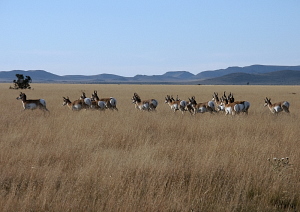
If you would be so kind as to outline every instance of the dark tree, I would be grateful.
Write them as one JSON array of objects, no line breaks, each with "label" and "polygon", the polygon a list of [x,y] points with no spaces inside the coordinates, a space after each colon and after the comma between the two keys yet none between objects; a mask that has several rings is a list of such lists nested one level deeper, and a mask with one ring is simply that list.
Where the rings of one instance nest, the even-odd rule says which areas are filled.
[{"label": "dark tree", "polygon": [[32,81],[31,77],[29,76],[27,76],[24,78],[23,74],[16,74],[17,80],[13,80],[14,85],[14,89],[31,89],[29,82],[30,84]]}]

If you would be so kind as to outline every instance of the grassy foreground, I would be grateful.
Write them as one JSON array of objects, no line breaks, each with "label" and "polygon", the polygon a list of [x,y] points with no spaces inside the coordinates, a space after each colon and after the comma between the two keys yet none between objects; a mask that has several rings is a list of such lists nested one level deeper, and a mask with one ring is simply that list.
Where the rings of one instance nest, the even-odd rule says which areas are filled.
[{"label": "grassy foreground", "polygon": [[[0,114],[0,211],[300,211],[300,175],[299,171],[300,159],[300,133],[299,126],[300,86],[223,86],[127,85],[91,85],[37,84],[33,85],[34,90],[25,90],[28,99],[44,98],[51,113],[45,115],[40,111],[22,111],[21,100],[15,100],[21,90],[8,90],[9,84],[0,84],[1,93]],[[248,115],[226,116],[222,114],[199,114],[192,116],[188,114],[174,113],[164,101],[165,95],[178,95],[182,100],[195,95],[198,102],[211,100],[213,92],[219,92],[219,96],[223,91],[233,92],[236,100],[248,100],[251,104]],[[83,90],[89,96],[96,89],[100,97],[116,97],[119,111],[84,111],[74,112],[62,104],[62,96],[69,96],[71,100],[78,99]],[[134,91],[138,93],[142,99],[156,98],[159,104],[156,112],[144,112],[136,110],[131,102]],[[285,100],[291,103],[290,114],[283,113],[276,116],[263,106],[265,97],[269,97],[274,102]],[[284,161],[274,161],[273,158],[285,158]],[[289,164],[285,164],[288,156]]]}]

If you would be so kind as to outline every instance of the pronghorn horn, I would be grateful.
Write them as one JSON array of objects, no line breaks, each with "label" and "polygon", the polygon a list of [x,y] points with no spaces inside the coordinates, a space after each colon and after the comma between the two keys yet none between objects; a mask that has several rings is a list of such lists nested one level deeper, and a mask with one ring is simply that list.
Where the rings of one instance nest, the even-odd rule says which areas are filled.
[{"label": "pronghorn horn", "polygon": [[134,95],[136,98],[140,98],[138,94],[136,93],[134,93]]}]

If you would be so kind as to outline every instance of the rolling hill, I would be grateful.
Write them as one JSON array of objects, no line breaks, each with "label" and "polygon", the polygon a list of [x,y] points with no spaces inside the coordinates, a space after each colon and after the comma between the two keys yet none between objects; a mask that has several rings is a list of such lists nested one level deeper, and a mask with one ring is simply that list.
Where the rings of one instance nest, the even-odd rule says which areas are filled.
[{"label": "rolling hill", "polygon": [[246,84],[253,85],[300,85],[300,71],[288,70],[284,70],[282,71],[277,71],[259,74],[239,73],[233,73],[222,76],[203,80],[195,81],[194,82],[198,84],[209,85],[248,85]]},{"label": "rolling hill", "polygon": [[300,85],[300,66],[277,66],[255,65],[242,67],[230,67],[213,71],[207,71],[201,72],[195,75],[187,71],[171,71],[161,75],[137,75],[133,77],[127,77],[111,74],[85,75],[69,75],[61,76],[42,70],[32,70],[26,71],[22,70],[0,71],[0,82],[11,82],[16,78],[15,74],[22,74],[25,76],[30,76],[35,83],[96,83],[107,84],[116,83],[120,84],[124,83],[129,84],[190,84],[217,85],[243,85],[247,84],[254,85]]}]

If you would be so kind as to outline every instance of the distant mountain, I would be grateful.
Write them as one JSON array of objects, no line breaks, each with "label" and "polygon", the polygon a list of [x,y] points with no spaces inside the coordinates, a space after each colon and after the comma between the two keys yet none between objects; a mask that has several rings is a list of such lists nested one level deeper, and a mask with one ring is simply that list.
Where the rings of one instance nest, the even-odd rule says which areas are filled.
[{"label": "distant mountain", "polygon": [[213,71],[204,71],[197,74],[195,78],[198,79],[205,79],[223,76],[228,74],[237,73],[247,73],[252,74],[267,73],[276,71],[287,70],[293,70],[300,71],[300,66],[286,66],[258,65],[251,65],[253,66],[239,67],[229,67],[225,69],[221,69]]},{"label": "distant mountain", "polygon": [[209,85],[247,85],[245,84],[254,85],[300,85],[300,71],[288,70],[285,70],[281,71],[277,71],[259,74],[238,73],[234,73],[218,77],[207,79],[197,81],[193,81],[198,84]]},{"label": "distant mountain", "polygon": [[179,79],[186,79],[184,80],[192,79],[196,76],[195,75],[189,72],[185,71],[169,71],[171,72],[167,72],[161,76],[176,78]]},{"label": "distant mountain", "polygon": [[166,72],[165,74],[161,75],[137,75],[128,79],[129,81],[140,82],[152,82],[156,83],[169,82],[177,82],[187,80],[192,80],[195,75],[189,72],[185,71],[172,71],[170,72]]},{"label": "distant mountain", "polygon": [[69,75],[61,76],[50,73],[43,70],[32,70],[26,71],[22,70],[4,71],[0,71],[0,82],[11,82],[16,78],[15,74],[22,74],[25,76],[30,76],[34,83],[104,83],[108,84],[115,83],[142,84],[140,83],[149,84],[206,84],[215,85],[217,84],[222,85],[237,84],[242,85],[247,84],[258,85],[300,85],[300,66],[278,66],[256,65],[241,67],[230,67],[213,71],[207,71],[201,72],[196,75],[186,71],[171,71],[161,75],[137,75],[133,77],[127,77],[111,74],[86,75]]},{"label": "distant mountain", "polygon": [[14,70],[12,71],[0,71],[0,82],[5,82],[3,81],[11,82],[15,79],[17,79],[16,76],[16,74],[22,74],[25,76],[29,76],[35,81],[53,81],[60,80],[61,78],[61,76],[50,73],[43,70],[31,70],[27,71],[21,70]]},{"label": "distant mountain", "polygon": [[98,75],[92,75],[88,76],[82,75],[66,75],[61,77],[60,80],[63,81],[77,81],[98,82],[113,81],[117,81],[115,82],[122,81],[127,81],[127,78],[125,77],[120,76],[112,74],[100,74]]}]

